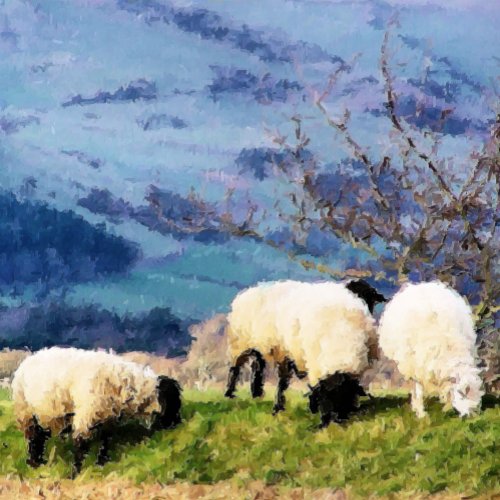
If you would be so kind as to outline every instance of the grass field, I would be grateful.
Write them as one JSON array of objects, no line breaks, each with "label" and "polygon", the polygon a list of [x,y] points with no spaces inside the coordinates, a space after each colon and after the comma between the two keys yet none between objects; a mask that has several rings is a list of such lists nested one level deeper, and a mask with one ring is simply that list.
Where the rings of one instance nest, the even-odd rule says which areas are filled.
[{"label": "grass field", "polygon": [[[430,402],[430,418],[419,420],[412,414],[405,395],[394,395],[376,398],[373,402],[363,400],[363,412],[342,426],[332,425],[327,429],[317,431],[318,419],[308,411],[305,398],[299,393],[290,391],[287,411],[275,418],[271,414],[271,390],[263,400],[254,401],[242,390],[239,399],[228,401],[217,392],[184,391],[183,423],[175,430],[158,433],[145,440],[136,424],[123,425],[117,434],[112,451],[112,461],[102,468],[93,465],[97,451],[95,445],[77,481],[78,484],[103,480],[123,479],[135,482],[188,483],[229,483],[242,487],[255,480],[282,488],[345,488],[353,497],[363,497],[374,494],[384,496],[394,492],[409,494],[413,492],[427,493],[446,492],[468,495],[500,493],[500,408],[497,400],[487,398],[482,415],[463,421],[452,413],[443,413],[438,402]],[[5,390],[0,393],[0,476],[33,480],[43,478],[57,480],[69,477],[72,452],[70,440],[50,439],[47,450],[48,464],[32,471],[25,463],[26,454],[24,439],[15,426],[11,400]]]}]

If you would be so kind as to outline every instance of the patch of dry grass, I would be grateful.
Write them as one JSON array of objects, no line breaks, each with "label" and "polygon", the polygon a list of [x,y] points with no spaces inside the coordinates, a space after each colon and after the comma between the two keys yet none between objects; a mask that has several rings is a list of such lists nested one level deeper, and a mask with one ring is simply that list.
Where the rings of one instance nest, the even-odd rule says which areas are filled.
[{"label": "patch of dry grass", "polygon": [[30,355],[30,351],[18,350],[2,349],[0,352],[0,380],[5,379],[10,379],[17,368],[24,359]]},{"label": "patch of dry grass", "polygon": [[163,485],[158,483],[135,485],[130,482],[119,480],[80,483],[68,480],[56,481],[22,481],[18,479],[0,479],[0,499],[22,499],[71,500],[77,498],[89,500],[111,499],[115,500],[148,499],[211,499],[215,500],[236,499],[257,499],[264,500],[278,498],[286,498],[292,500],[348,500],[348,495],[341,490],[296,488],[287,490],[274,486],[267,486],[261,482],[253,482],[241,487],[226,481],[211,485],[195,485],[187,483],[180,483],[169,485]]}]

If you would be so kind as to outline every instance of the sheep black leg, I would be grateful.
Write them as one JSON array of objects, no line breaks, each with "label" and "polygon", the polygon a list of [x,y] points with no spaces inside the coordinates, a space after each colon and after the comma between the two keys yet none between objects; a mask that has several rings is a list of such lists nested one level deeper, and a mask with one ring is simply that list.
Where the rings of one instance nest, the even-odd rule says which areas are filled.
[{"label": "sheep black leg", "polygon": [[109,451],[110,444],[111,438],[111,433],[107,430],[102,430],[100,434],[101,444],[96,461],[97,465],[102,466],[110,460]]},{"label": "sheep black leg", "polygon": [[77,438],[74,443],[75,450],[74,455],[73,473],[73,477],[81,471],[82,465],[85,458],[88,453],[89,449],[89,439]]},{"label": "sheep black leg", "polygon": [[234,366],[230,368],[227,386],[225,394],[225,397],[231,398],[235,398],[234,394],[239,377],[240,373],[240,367],[238,366]]},{"label": "sheep black leg", "polygon": [[241,368],[251,357],[255,360],[252,365],[252,378],[251,385],[252,395],[255,397],[262,395],[263,377],[265,362],[261,354],[254,349],[249,349],[241,353],[238,357],[233,367],[230,368],[227,386],[225,394],[225,397],[233,398],[237,383],[240,375]]},{"label": "sheep black leg", "polygon": [[25,434],[28,441],[28,452],[29,456],[27,460],[27,464],[34,468],[38,467],[46,462],[43,458],[43,453],[44,455],[46,441],[50,435],[50,432],[43,429],[38,423],[36,417],[33,417],[32,423],[27,429]]},{"label": "sheep black leg", "polygon": [[251,393],[253,398],[262,397],[263,393],[265,366],[266,364],[264,359],[261,354],[257,351],[253,351],[253,355],[254,359],[252,363]]},{"label": "sheep black leg", "polygon": [[234,366],[230,368],[227,386],[225,394],[225,397],[234,398],[234,394],[236,387],[237,383],[239,379],[241,368],[248,360],[250,356],[250,350],[245,351],[237,358]]},{"label": "sheep black leg", "polygon": [[284,393],[289,386],[294,370],[294,363],[286,357],[282,362],[278,364],[278,374],[279,378],[277,391],[275,403],[273,409],[273,415],[275,415],[281,411],[284,411],[285,407],[286,399]]}]

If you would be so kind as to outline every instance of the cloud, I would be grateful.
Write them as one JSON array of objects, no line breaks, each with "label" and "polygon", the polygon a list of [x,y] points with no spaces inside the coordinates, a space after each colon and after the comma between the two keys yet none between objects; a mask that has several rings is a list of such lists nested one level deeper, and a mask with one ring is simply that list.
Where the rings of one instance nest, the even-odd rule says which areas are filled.
[{"label": "cloud", "polygon": [[239,69],[231,67],[211,66],[212,71],[217,74],[208,88],[212,98],[217,99],[219,95],[230,94],[236,94],[249,95],[256,101],[262,104],[268,104],[274,102],[286,102],[294,95],[300,92],[304,88],[296,81],[285,79],[276,79],[269,72],[259,77],[244,69]]},{"label": "cloud", "polygon": [[184,8],[179,8],[169,3],[160,3],[153,0],[118,0],[118,6],[127,11],[138,15],[149,23],[158,22],[176,25],[180,30],[197,35],[204,39],[208,39],[227,44],[242,51],[253,54],[263,61],[274,62],[293,63],[297,61],[312,64],[320,62],[343,63],[343,59],[338,56],[330,54],[318,45],[299,40],[294,42],[286,40],[280,37],[252,28],[245,24],[238,25],[232,21],[227,21],[216,12],[205,9],[188,7]]},{"label": "cloud", "polygon": [[121,86],[115,92],[103,91],[99,91],[92,97],[84,97],[80,94],[73,96],[70,100],[63,103],[62,106],[65,107],[76,105],[86,105],[116,102],[122,102],[142,100],[153,100],[157,98],[156,84],[145,79],[138,79],[138,80],[131,82],[125,87]]},{"label": "cloud", "polygon": [[0,116],[0,131],[6,134],[12,134],[17,132],[21,129],[33,124],[38,125],[40,124],[40,119],[34,115],[16,116],[11,115],[7,114],[7,115]]},{"label": "cloud", "polygon": [[94,169],[99,169],[104,163],[104,161],[98,158],[89,155],[81,151],[75,150],[61,150],[61,153],[67,156],[73,157],[77,159],[77,161]]},{"label": "cloud", "polygon": [[497,9],[498,11],[498,4],[497,0],[455,0],[448,2],[443,2],[440,0],[385,0],[385,2],[392,5],[414,7],[437,6],[444,9],[468,9],[472,8]]},{"label": "cloud", "polygon": [[141,118],[137,120],[138,125],[145,131],[153,130],[157,130],[165,128],[183,129],[188,127],[187,122],[180,118],[176,116],[165,114],[152,114],[145,118]]},{"label": "cloud", "polygon": [[94,213],[107,216],[110,221],[117,222],[127,219],[131,219],[161,234],[169,234],[179,240],[188,238],[205,243],[221,242],[227,240],[227,235],[221,232],[218,225],[219,221],[215,205],[194,198],[184,197],[174,192],[151,185],[145,198],[148,204],[135,207],[121,198],[117,198],[107,189],[93,188],[87,196],[78,200],[78,205],[83,207]]}]

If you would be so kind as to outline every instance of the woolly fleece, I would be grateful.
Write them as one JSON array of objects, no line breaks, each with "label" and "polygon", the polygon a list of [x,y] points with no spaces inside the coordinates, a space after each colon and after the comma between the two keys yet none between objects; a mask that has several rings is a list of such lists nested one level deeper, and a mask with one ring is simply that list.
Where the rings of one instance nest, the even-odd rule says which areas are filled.
[{"label": "woolly fleece", "polygon": [[[88,438],[96,425],[122,415],[137,418],[141,418],[150,423],[153,412],[160,412],[160,407],[157,397],[157,375],[149,368],[122,359],[115,355],[104,352],[88,351],[72,348],[55,348],[42,350],[23,361],[14,375],[12,386],[15,412],[19,426],[25,432],[33,416],[37,418],[39,425],[55,434],[59,433],[71,422],[73,438]],[[75,414],[69,421],[67,415]]]},{"label": "woolly fleece", "polygon": [[368,352],[369,346],[375,342],[375,330],[374,321],[365,303],[342,284],[329,282],[307,283],[292,281],[261,283],[240,293],[232,303],[232,310],[228,317],[229,323],[229,349],[232,361],[247,348],[256,348],[265,358],[280,362],[286,357],[294,360],[299,370],[307,371],[310,383],[314,385],[321,379],[336,372],[346,372],[360,375],[369,365]]},{"label": "woolly fleece", "polygon": [[[402,375],[418,384],[415,397],[424,398],[418,392],[439,395],[442,401],[452,403],[462,416],[468,414],[479,405],[482,393],[479,371],[476,367],[475,333],[472,312],[469,305],[458,293],[441,282],[434,282],[405,285],[386,306],[381,318],[378,332],[380,345],[385,354],[396,362]],[[418,414],[423,415],[423,408],[413,407]]]}]

